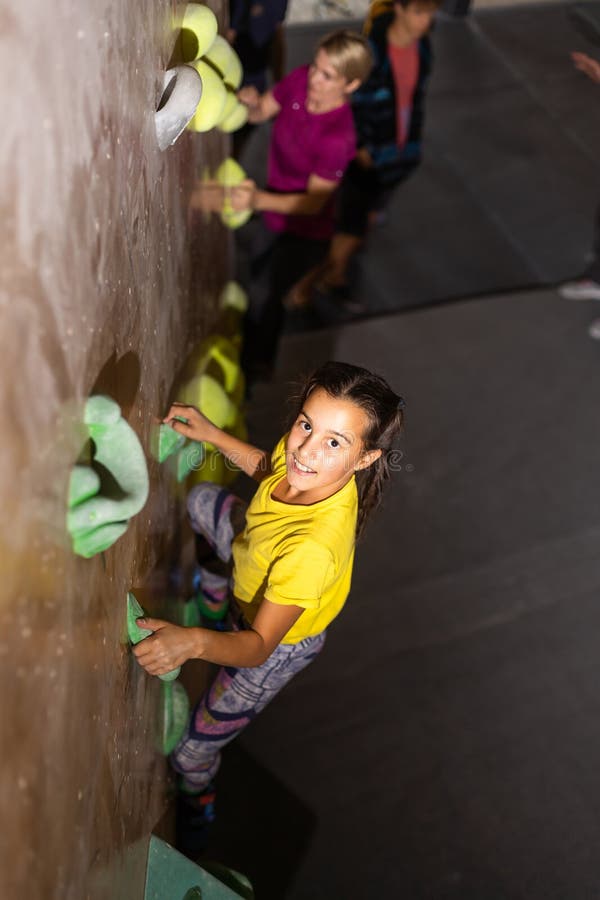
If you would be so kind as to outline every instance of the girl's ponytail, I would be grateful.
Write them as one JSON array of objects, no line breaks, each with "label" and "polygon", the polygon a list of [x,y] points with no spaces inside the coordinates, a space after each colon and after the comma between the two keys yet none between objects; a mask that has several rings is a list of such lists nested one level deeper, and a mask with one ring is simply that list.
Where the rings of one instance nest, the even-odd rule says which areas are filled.
[{"label": "girl's ponytail", "polygon": [[[387,422],[381,422],[381,430],[374,429],[369,433],[370,440],[365,439],[365,449],[381,449],[381,456],[365,469],[360,470],[355,474],[358,496],[358,513],[356,534],[358,539],[363,531],[370,514],[376,510],[381,501],[385,484],[389,478],[395,455],[395,443],[401,431],[404,421],[405,401],[394,394],[394,405],[392,410],[388,410],[388,417]],[[392,399],[387,395],[388,402]]]}]

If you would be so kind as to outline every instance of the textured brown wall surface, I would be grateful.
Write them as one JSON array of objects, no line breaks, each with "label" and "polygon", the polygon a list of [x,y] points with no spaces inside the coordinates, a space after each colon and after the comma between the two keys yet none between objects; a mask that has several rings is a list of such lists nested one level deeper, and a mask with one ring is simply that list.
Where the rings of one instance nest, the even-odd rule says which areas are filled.
[{"label": "textured brown wall surface", "polygon": [[186,209],[194,169],[216,164],[227,150],[223,137],[186,134],[163,154],[156,145],[153,117],[176,34],[171,24],[177,6],[165,0],[5,0],[0,7],[0,70],[4,87],[0,133],[0,364],[3,405],[0,477],[0,674],[2,688],[0,798],[0,896],[8,899],[142,898],[147,837],[165,808],[163,758],[154,751],[159,684],[137,668],[122,641],[126,591],[134,586],[152,610],[160,610],[159,592],[154,588],[179,513],[170,484],[149,457],[151,498],[114,547],[89,561],[73,556],[65,529],[65,500],[69,472],[81,448],[80,418],[86,397],[99,388],[115,397],[147,450],[151,418],[165,409],[175,375],[190,348],[210,327],[227,267],[227,238],[219,223],[200,223],[191,239]]}]

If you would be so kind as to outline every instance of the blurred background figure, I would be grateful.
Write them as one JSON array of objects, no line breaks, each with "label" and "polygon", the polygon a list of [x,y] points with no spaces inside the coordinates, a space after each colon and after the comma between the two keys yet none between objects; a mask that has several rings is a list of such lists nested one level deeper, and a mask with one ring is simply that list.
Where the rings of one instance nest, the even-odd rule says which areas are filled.
[{"label": "blurred background figure", "polygon": [[282,25],[288,5],[287,0],[264,0],[258,3],[251,0],[230,0],[229,8],[230,16],[230,26],[227,33],[227,38],[239,55],[243,68],[243,86],[253,85],[261,94],[266,91],[270,69],[273,83],[283,78],[284,68],[285,48]]},{"label": "blurred background figure", "polygon": [[426,83],[431,70],[432,56],[428,33],[442,0],[398,0],[391,2],[376,1],[371,8],[365,26],[375,61],[370,77],[352,97],[352,106],[357,134],[358,151],[343,179],[338,198],[335,233],[325,263],[308,273],[296,287],[289,299],[289,306],[300,308],[310,303],[314,289],[341,303],[348,303],[350,293],[347,278],[348,267],[353,256],[362,245],[370,225],[380,217],[394,190],[420,163]]},{"label": "blurred background figure", "polygon": [[[244,367],[250,380],[270,376],[284,319],[282,300],[297,280],[324,259],[333,231],[333,203],[334,193],[356,151],[356,136],[349,99],[371,71],[372,57],[367,41],[362,35],[341,29],[326,36],[318,44],[312,64],[296,68],[271,90],[261,94],[252,86],[244,87],[237,96],[249,109],[249,123],[259,123],[274,120],[269,147],[266,189],[259,189],[254,181],[248,180],[231,190],[231,204],[236,211],[251,210],[262,214],[262,222],[250,251],[251,263],[250,306],[245,324]],[[266,301],[258,304],[254,286],[264,272],[269,273]]]},{"label": "blurred background figure", "polygon": [[[600,300],[600,204],[596,211],[594,226],[594,232],[590,264],[578,279],[564,284],[559,290],[560,295],[565,299],[572,300]],[[600,62],[581,52],[572,52],[572,59],[576,68],[584,73],[596,84],[600,84]],[[589,333],[592,338],[600,340],[600,317],[591,323]]]}]

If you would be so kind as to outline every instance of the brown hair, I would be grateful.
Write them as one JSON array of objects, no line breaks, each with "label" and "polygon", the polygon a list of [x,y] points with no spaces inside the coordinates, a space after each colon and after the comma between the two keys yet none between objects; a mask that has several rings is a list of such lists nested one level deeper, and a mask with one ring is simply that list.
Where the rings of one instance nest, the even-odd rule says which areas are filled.
[{"label": "brown hair", "polygon": [[299,415],[309,395],[316,389],[323,389],[330,397],[347,399],[359,406],[367,415],[369,424],[363,437],[364,451],[381,449],[381,456],[366,468],[357,471],[355,475],[358,495],[358,514],[356,532],[357,537],[361,536],[368,517],[380,503],[384,485],[390,474],[390,464],[393,460],[394,446],[404,422],[404,400],[392,390],[384,379],[366,369],[346,363],[331,361],[321,366],[308,377],[296,398],[295,418]]},{"label": "brown hair", "polygon": [[362,83],[369,75],[373,65],[373,55],[367,39],[361,34],[347,30],[338,30],[327,35],[320,40],[315,51],[324,50],[327,54],[332,65],[341,76],[345,78],[348,83],[357,79]]},{"label": "brown hair", "polygon": [[444,0],[372,0],[368,10],[363,29],[364,35],[369,35],[372,29],[374,22],[379,16],[392,13],[396,4],[400,5],[405,9],[412,5],[418,4],[431,7],[437,9],[442,6]]}]

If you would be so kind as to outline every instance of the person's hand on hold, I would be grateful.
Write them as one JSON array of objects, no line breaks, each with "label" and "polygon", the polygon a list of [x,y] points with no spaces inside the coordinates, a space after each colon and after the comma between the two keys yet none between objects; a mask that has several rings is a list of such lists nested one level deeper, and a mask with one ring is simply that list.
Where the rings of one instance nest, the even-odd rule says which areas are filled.
[{"label": "person's hand on hold", "polygon": [[162,620],[144,617],[137,620],[138,627],[151,630],[153,634],[141,641],[132,648],[139,664],[151,675],[159,676],[170,672],[180,666],[195,655],[195,642],[194,637],[200,629],[178,626]]},{"label": "person's hand on hold", "polygon": [[246,179],[239,184],[229,189],[230,195],[230,201],[232,209],[237,212],[241,211],[252,210],[255,208],[256,193],[256,183],[250,179]]},{"label": "person's hand on hold", "polygon": [[257,89],[253,86],[246,86],[239,90],[237,94],[238,100],[243,104],[248,107],[250,111],[257,109],[260,103],[260,95]]},{"label": "person's hand on hold", "polygon": [[201,412],[193,406],[175,402],[171,406],[163,421],[176,431],[193,441],[202,442],[211,442],[215,432],[216,426]]},{"label": "person's hand on hold", "polygon": [[596,83],[600,83],[600,62],[586,54],[581,52],[572,52],[571,57],[576,68],[586,74],[590,79]]},{"label": "person's hand on hold", "polygon": [[207,213],[214,212],[218,213],[222,210],[224,195],[223,187],[215,181],[197,181],[190,197],[189,206],[190,211],[201,211]]}]

